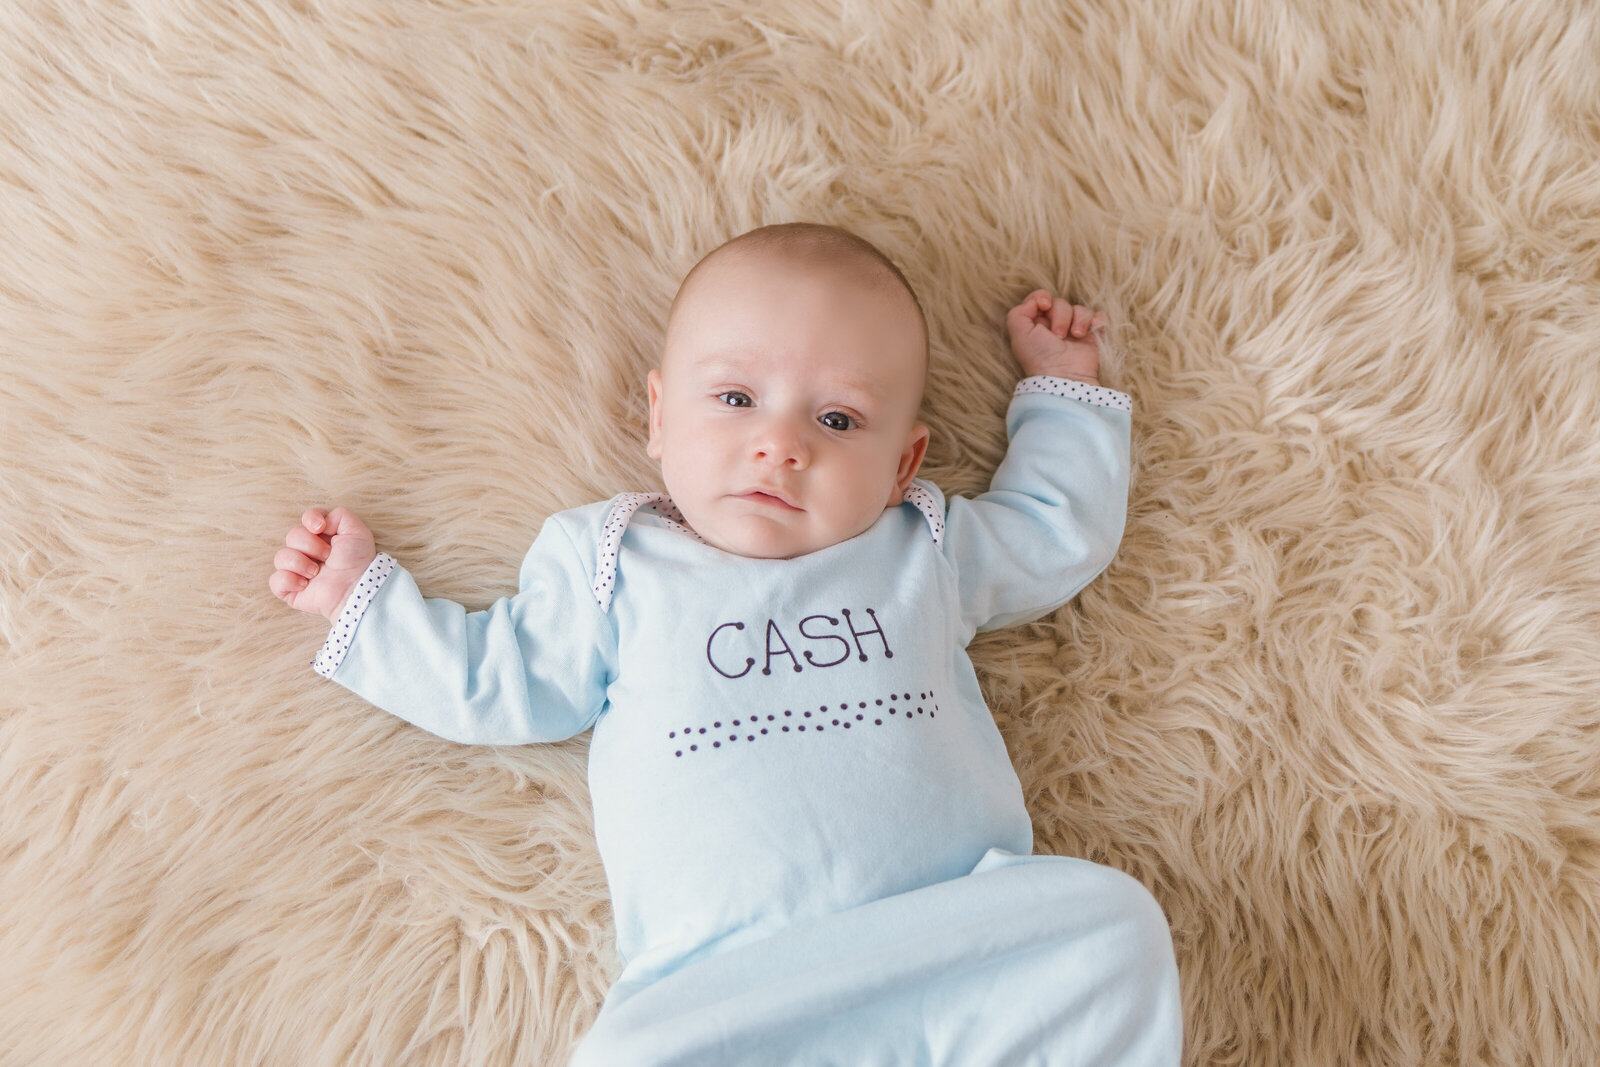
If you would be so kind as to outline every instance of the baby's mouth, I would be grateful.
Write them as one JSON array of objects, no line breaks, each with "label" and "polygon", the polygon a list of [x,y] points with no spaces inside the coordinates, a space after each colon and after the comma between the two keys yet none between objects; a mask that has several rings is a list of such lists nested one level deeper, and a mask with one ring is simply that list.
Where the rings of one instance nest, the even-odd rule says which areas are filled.
[{"label": "baby's mouth", "polygon": [[757,489],[735,495],[737,499],[742,499],[769,506],[782,510],[797,511],[803,510],[782,496],[772,492]]}]

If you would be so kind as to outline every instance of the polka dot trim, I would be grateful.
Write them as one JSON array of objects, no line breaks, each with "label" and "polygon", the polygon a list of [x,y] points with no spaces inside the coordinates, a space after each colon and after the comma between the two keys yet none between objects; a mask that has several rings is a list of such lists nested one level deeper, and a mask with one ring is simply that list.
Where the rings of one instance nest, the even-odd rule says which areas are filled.
[{"label": "polka dot trim", "polygon": [[941,548],[944,531],[944,517],[939,506],[937,498],[930,489],[930,483],[914,479],[903,494],[903,501],[914,505],[922,512],[929,525],[935,549]]},{"label": "polka dot trim", "polygon": [[853,728],[880,727],[898,720],[935,719],[940,709],[932,689],[917,693],[895,692],[869,699],[847,700],[810,709],[786,708],[780,711],[689,725],[669,731],[665,741],[676,759],[733,747],[742,741],[746,746],[761,740],[777,740],[788,734],[794,739],[803,734],[818,735],[832,729],[836,734]]},{"label": "polka dot trim", "polygon": [[[630,492],[618,495],[602,527],[598,546],[596,574],[591,591],[602,612],[608,611],[614,595],[620,543],[631,518],[642,507],[650,506],[665,519],[668,527],[704,543],[702,538],[686,524],[681,512],[666,494]],[[928,522],[936,549],[941,546],[944,530],[944,518],[934,494],[930,490],[932,484],[915,479],[903,494],[903,500],[916,506]]]},{"label": "polka dot trim", "polygon": [[396,559],[381,551],[370,564],[346,599],[345,606],[333,623],[325,643],[312,662],[313,670],[330,681],[347,653],[357,627],[372,599],[397,566]]},{"label": "polka dot trim", "polygon": [[631,518],[641,507],[650,506],[667,520],[668,527],[688,535],[703,543],[703,539],[687,526],[680,511],[667,495],[659,493],[634,493],[621,493],[613,505],[602,528],[598,549],[596,573],[592,592],[602,612],[608,611],[614,593],[618,555],[622,537]]},{"label": "polka dot trim", "polygon": [[1059,377],[1039,375],[1026,378],[1019,382],[1014,391],[1014,396],[1029,393],[1043,393],[1062,396],[1094,405],[1125,411],[1131,413],[1131,397],[1127,394],[1114,390]]}]

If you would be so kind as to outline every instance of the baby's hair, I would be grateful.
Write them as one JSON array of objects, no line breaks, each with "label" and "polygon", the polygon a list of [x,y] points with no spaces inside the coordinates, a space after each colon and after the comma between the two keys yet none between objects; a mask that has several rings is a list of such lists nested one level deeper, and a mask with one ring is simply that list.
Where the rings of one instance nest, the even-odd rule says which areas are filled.
[{"label": "baby's hair", "polygon": [[806,222],[793,222],[764,226],[741,234],[723,243],[702,258],[683,278],[668,313],[669,323],[696,276],[707,263],[730,253],[773,253],[781,257],[833,268],[858,271],[865,276],[875,275],[882,280],[884,270],[911,299],[922,328],[925,356],[928,333],[925,314],[915,291],[900,269],[873,244],[860,236],[840,227]]}]

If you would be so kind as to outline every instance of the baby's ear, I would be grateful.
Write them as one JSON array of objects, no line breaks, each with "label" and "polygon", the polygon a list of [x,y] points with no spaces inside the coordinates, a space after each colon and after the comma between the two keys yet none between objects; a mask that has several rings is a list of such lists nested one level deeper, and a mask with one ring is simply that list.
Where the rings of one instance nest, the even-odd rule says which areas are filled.
[{"label": "baby's ear", "polygon": [[898,493],[903,494],[914,478],[924,458],[931,434],[927,426],[919,422],[914,424],[905,448],[901,455],[897,472],[896,487]]},{"label": "baby's ear", "polygon": [[646,451],[649,458],[660,460],[662,455],[661,438],[661,405],[662,380],[659,369],[652,369],[647,376],[647,390],[649,406],[649,437]]}]

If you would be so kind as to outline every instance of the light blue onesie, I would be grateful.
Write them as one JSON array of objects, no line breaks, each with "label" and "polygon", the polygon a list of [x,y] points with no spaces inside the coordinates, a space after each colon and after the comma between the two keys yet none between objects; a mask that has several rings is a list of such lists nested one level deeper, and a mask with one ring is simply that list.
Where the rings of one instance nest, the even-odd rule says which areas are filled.
[{"label": "light blue onesie", "polygon": [[1036,856],[1020,786],[965,650],[974,633],[1034,619],[1064,604],[1108,564],[1121,537],[1128,489],[1130,400],[1122,393],[1040,376],[1020,382],[1006,417],[1011,446],[985,495],[950,499],[922,480],[862,535],[787,561],[738,557],[704,544],[663,495],[632,493],[550,516],[521,565],[518,592],[477,613],[421,594],[408,573],[380,554],[352,595],[314,663],[319,672],[424,730],[467,744],[518,744],[566,739],[592,727],[588,767],[596,837],[611,892],[622,972],[574,1064],[1166,1064],[1178,1061],[1177,975],[1161,909],[1135,880],[1084,860]]}]

